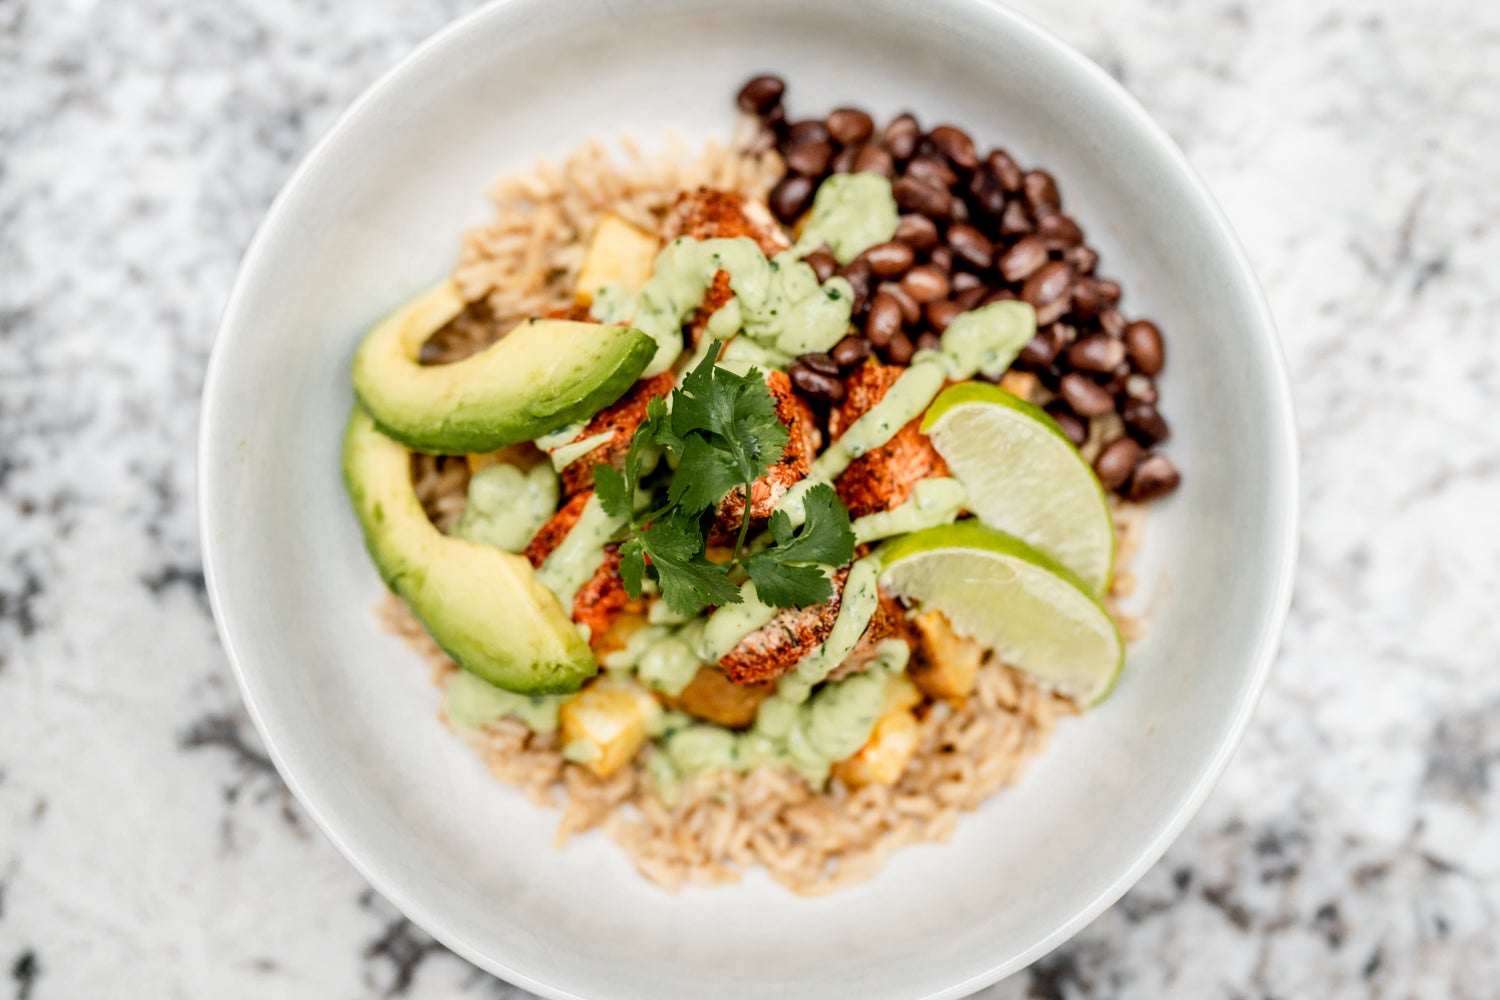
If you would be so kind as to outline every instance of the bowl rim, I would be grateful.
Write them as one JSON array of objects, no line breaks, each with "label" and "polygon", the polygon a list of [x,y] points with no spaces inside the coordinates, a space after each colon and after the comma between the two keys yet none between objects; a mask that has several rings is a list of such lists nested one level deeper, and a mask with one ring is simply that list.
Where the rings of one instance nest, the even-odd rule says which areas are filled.
[{"label": "bowl rim", "polygon": [[[1184,183],[1191,210],[1210,221],[1228,256],[1251,313],[1246,320],[1259,329],[1267,361],[1266,432],[1273,452],[1284,457],[1276,472],[1283,488],[1266,502],[1285,511],[1278,549],[1271,556],[1268,611],[1253,649],[1247,653],[1248,677],[1214,748],[1176,808],[1128,865],[1096,892],[1089,903],[1024,950],[959,981],[935,984],[923,1000],[963,997],[1022,970],[1067,941],[1114,904],[1156,864],[1196,814],[1223,773],[1241,741],[1275,659],[1291,603],[1299,537],[1299,451],[1294,404],[1284,351],[1268,304],[1245,251],[1224,212],[1178,146],[1132,94],[1093,61],[1036,21],[996,0],[948,0],[953,6],[968,5],[973,15],[1003,22],[1029,46],[1045,49],[1099,89],[1120,116],[1149,139]],[[208,473],[212,446],[219,436],[221,387],[229,378],[226,343],[243,333],[246,302],[255,293],[251,279],[278,233],[289,224],[284,212],[292,194],[358,118],[419,68],[440,58],[458,39],[509,7],[546,5],[546,0],[492,0],[437,29],[371,82],[315,142],[273,198],[241,258],[210,351],[201,398],[196,496],[206,590],[215,625],[249,716],[282,780],[320,831],[367,882],[403,914],[438,941],[478,967],[510,983],[553,1000],[587,1000],[580,995],[536,979],[452,928],[444,917],[409,888],[399,871],[362,852],[341,815],[326,802],[317,783],[307,784],[283,756],[245,657],[223,591],[228,568],[217,565],[209,542],[219,528],[219,487]]]}]

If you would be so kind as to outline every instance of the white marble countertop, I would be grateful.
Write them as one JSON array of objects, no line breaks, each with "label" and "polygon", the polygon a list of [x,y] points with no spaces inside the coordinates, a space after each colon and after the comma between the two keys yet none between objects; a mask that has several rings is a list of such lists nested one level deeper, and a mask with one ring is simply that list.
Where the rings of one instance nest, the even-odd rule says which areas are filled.
[{"label": "white marble countertop", "polygon": [[[1127,898],[1055,955],[983,995],[993,998],[1494,997],[1500,973],[1500,285],[1500,6],[1487,0],[1227,2],[1028,0],[1020,4],[1119,76],[1181,144],[1232,217],[1264,280],[1285,339],[1302,425],[1305,515],[1297,593],[1279,665],[1237,760],[1183,838]],[[205,604],[192,501],[198,396],[207,351],[238,257],[271,197],[316,137],[376,74],[469,4],[467,0],[289,3],[57,0],[0,0],[0,998],[523,996],[444,951],[381,900],[303,817],[263,755],[232,683]]]}]

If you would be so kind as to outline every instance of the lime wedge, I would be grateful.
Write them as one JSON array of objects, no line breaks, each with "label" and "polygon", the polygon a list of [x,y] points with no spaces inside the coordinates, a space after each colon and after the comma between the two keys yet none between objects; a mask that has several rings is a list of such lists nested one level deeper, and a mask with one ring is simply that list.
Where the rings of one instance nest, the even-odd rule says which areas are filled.
[{"label": "lime wedge", "polygon": [[987,525],[1014,535],[1075,573],[1094,596],[1104,593],[1114,565],[1114,524],[1100,482],[1080,453],[1044,411],[999,388],[984,383],[965,382],[943,391],[927,411],[921,427],[968,493],[970,509]]},{"label": "lime wedge", "polygon": [[883,566],[879,582],[888,592],[946,614],[956,631],[990,647],[1005,662],[1034,675],[1053,688],[1084,705],[1096,704],[1108,694],[1124,662],[1124,645],[1114,620],[1071,572],[1018,539],[972,519],[904,535],[881,548]]}]

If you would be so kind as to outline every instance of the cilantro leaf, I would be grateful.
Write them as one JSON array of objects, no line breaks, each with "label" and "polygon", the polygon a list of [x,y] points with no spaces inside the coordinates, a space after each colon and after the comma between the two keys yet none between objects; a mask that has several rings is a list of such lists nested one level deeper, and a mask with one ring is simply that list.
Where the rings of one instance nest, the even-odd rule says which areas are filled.
[{"label": "cilantro leaf", "polygon": [[838,566],[848,562],[853,556],[855,540],[848,511],[831,486],[820,482],[809,490],[804,499],[805,521],[793,536],[790,520],[784,512],[778,510],[772,517],[770,526],[777,545],[768,551],[775,553],[781,562],[813,562]]},{"label": "cilantro leaf", "polygon": [[638,537],[656,572],[663,597],[670,608],[680,614],[695,614],[708,604],[719,605],[737,603],[741,600],[738,589],[727,579],[728,565],[709,562],[703,554],[704,539],[697,518],[678,513],[661,517],[640,531]]},{"label": "cilantro leaf", "polygon": [[771,558],[769,550],[746,561],[745,566],[756,586],[757,598],[764,603],[779,607],[804,607],[825,602],[832,596],[832,586],[821,567],[814,565],[788,565]]},{"label": "cilantro leaf", "polygon": [[595,491],[604,512],[612,518],[629,518],[633,510],[633,491],[627,482],[626,475],[612,466],[603,463],[595,464],[594,473]]},{"label": "cilantro leaf", "polygon": [[712,506],[735,487],[744,484],[739,464],[731,453],[694,434],[687,442],[668,493],[668,503],[680,505],[685,511],[696,514]]},{"label": "cilantro leaf", "polygon": [[755,582],[759,598],[768,604],[801,607],[826,601],[832,595],[832,588],[820,565],[841,566],[852,558],[855,542],[847,510],[830,486],[818,483],[808,491],[803,505],[807,516],[802,526],[796,530],[783,510],[775,512],[770,520],[770,529],[776,544],[745,561],[745,568]]},{"label": "cilantro leaf", "polygon": [[628,595],[633,599],[641,595],[645,570],[644,548],[640,537],[631,537],[624,542],[619,549],[620,561],[620,574]]}]

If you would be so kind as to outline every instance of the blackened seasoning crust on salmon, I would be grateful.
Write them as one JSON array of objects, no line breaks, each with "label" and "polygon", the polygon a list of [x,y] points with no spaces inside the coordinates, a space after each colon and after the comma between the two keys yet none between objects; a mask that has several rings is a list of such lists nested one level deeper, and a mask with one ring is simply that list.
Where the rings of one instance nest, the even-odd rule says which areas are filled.
[{"label": "blackened seasoning crust on salmon", "polygon": [[[921,431],[919,416],[907,423],[885,444],[855,459],[834,483],[838,495],[848,508],[851,519],[891,509],[908,500],[917,481],[925,478],[946,476],[949,468]],[[854,370],[845,381],[845,400],[830,412],[828,424],[830,438],[836,441],[857,419],[876,405],[905,370],[902,366],[871,363]]]},{"label": "blackened seasoning crust on salmon", "polygon": [[[774,370],[766,373],[767,386],[774,400],[777,417],[788,429],[788,443],[779,460],[768,469],[767,473],[752,483],[752,524],[763,524],[789,489],[809,474],[813,458],[821,444],[821,435],[809,406],[794,392],[789,377],[783,372]],[[744,511],[744,488],[737,487],[720,500],[713,527],[714,541],[732,539],[738,531]]]},{"label": "blackened seasoning crust on salmon", "polygon": [[669,371],[638,381],[621,399],[595,414],[575,440],[581,440],[604,433],[612,435],[608,440],[565,467],[561,473],[562,495],[570,497],[579,492],[593,488],[595,465],[603,463],[622,470],[636,429],[646,420],[649,401],[653,398],[667,396],[674,388],[674,377]]}]

